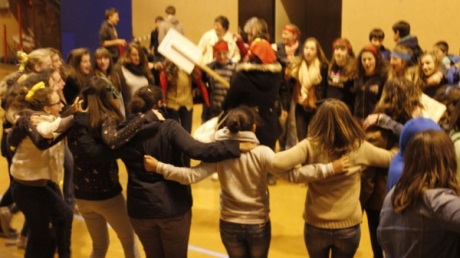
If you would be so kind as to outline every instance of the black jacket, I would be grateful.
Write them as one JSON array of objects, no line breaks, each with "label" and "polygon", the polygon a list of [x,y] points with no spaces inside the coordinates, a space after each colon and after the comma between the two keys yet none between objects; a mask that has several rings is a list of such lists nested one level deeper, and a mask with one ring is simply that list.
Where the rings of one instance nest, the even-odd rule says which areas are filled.
[{"label": "black jacket", "polygon": [[184,155],[207,162],[215,162],[230,158],[235,158],[240,156],[239,145],[238,141],[220,141],[208,144],[202,143],[193,139],[178,122],[168,119],[164,121],[156,122],[151,125],[155,132],[151,133],[149,137],[143,139],[142,135],[137,136],[125,147],[121,157],[127,168],[129,175],[127,193],[127,206],[129,216],[138,219],[166,218],[179,216],[190,210],[192,203],[191,187],[188,185],[183,185],[174,181],[166,180],[162,175],[152,172],[144,171],[143,158],[146,154],[151,155],[158,159],[159,161],[177,166],[184,166],[182,161]]},{"label": "black jacket", "polygon": [[241,105],[246,105],[257,109],[263,123],[258,126],[255,133],[261,144],[274,149],[278,135],[278,116],[275,110],[275,101],[277,100],[281,84],[283,79],[281,73],[281,66],[279,63],[273,64],[258,64],[244,63],[237,66],[237,71],[234,75],[231,81],[231,86],[222,105],[224,111],[237,107]]}]

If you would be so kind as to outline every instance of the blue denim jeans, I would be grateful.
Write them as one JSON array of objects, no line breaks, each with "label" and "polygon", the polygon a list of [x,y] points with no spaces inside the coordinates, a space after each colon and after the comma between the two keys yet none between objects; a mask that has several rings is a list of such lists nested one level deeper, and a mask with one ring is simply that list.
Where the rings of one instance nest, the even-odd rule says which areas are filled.
[{"label": "blue denim jeans", "polygon": [[270,221],[262,224],[240,224],[228,222],[220,220],[220,233],[222,241],[230,258],[260,258],[267,257],[271,239],[271,225]]},{"label": "blue denim jeans", "polygon": [[308,224],[305,224],[304,231],[304,239],[310,258],[328,258],[331,251],[332,253],[332,258],[352,258],[356,252],[359,245],[361,231],[360,230],[360,224],[349,228],[337,229],[330,229],[318,228]]}]

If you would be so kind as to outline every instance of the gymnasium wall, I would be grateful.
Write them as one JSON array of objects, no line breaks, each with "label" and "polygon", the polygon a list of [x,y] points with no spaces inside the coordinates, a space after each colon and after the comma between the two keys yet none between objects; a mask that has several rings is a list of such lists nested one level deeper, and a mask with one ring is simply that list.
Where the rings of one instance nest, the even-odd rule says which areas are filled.
[{"label": "gymnasium wall", "polygon": [[[372,28],[379,27],[383,29],[386,35],[384,45],[390,48],[394,47],[391,26],[397,21],[401,19],[407,20],[412,25],[412,33],[418,36],[422,49],[431,50],[433,44],[437,41],[443,39],[450,44],[452,53],[459,54],[460,44],[460,31],[456,23],[456,13],[460,8],[460,1],[444,0],[342,0],[342,35],[350,40],[356,52],[362,47],[368,43],[368,34]],[[177,9],[177,16],[184,24],[186,36],[196,43],[204,32],[212,28],[214,18],[221,14],[227,16],[230,21],[230,31],[237,31],[238,11],[238,0],[217,0],[213,1],[201,0],[192,1],[188,0],[177,0],[172,3]],[[154,26],[154,20],[157,15],[164,15],[164,8],[173,2],[165,0],[156,0],[154,1],[132,1],[133,15],[133,32],[135,36],[148,35]],[[289,18],[288,14],[302,15],[298,7],[307,9],[304,13],[308,13],[307,8],[314,10],[314,6],[306,6],[303,0],[275,0],[275,18],[276,22],[274,39],[279,43],[282,27],[296,17]],[[322,42],[325,48],[331,42]]]},{"label": "gymnasium wall", "polygon": [[[176,16],[182,23],[184,27],[184,35],[197,44],[204,32],[213,28],[215,18],[220,15],[224,15],[229,19],[231,32],[237,32],[238,14],[238,0],[215,0],[211,1],[207,0],[177,0],[173,1],[169,0],[141,1],[132,1],[133,15],[133,36],[138,37],[145,35],[150,35],[150,32],[154,29],[155,25],[154,21],[157,16],[166,16],[164,11],[167,6],[172,4],[176,9]],[[144,46],[148,46],[150,41],[146,40],[142,42]]]},{"label": "gymnasium wall", "polygon": [[410,23],[411,27],[411,34],[418,36],[420,46],[425,50],[431,51],[433,44],[440,40],[444,40],[448,42],[450,46],[450,53],[459,55],[460,43],[460,30],[458,24],[458,13],[460,9],[460,1],[444,0],[343,0],[342,27],[342,35],[350,40],[356,53],[365,45],[369,43],[368,38],[369,32],[375,27],[380,27],[385,33],[384,45],[390,49],[394,47],[392,25],[396,22],[402,19]]}]

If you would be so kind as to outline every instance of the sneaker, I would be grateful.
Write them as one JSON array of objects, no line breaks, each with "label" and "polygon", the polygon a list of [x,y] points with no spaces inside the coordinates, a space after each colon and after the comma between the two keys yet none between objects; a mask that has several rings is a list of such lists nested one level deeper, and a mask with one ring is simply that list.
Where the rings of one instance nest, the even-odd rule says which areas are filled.
[{"label": "sneaker", "polygon": [[0,217],[1,231],[9,238],[10,227],[10,223],[12,215],[10,210],[9,207],[5,206],[4,207],[0,207]]},{"label": "sneaker", "polygon": [[18,249],[25,249],[27,245],[27,240],[28,240],[27,236],[23,236],[21,235],[17,238],[16,243],[16,245]]}]

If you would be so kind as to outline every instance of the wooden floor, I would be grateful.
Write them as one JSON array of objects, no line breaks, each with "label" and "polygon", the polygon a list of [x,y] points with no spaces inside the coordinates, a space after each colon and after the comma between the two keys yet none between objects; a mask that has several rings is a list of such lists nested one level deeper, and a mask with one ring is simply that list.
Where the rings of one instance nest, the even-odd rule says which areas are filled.
[{"label": "wooden floor", "polygon": [[[306,186],[279,182],[276,186],[270,186],[270,202],[271,208],[272,238],[269,254],[269,258],[303,258],[308,256],[303,240],[303,225],[302,215],[306,192]],[[219,183],[209,178],[192,186],[192,190],[194,201],[192,212],[192,223],[188,254],[189,258],[208,257],[227,257],[225,250],[220,240],[218,225],[219,211]],[[82,217],[75,215],[72,230],[72,257],[77,258],[89,257],[91,249],[91,241]],[[24,256],[24,251],[16,249],[15,240],[0,238],[0,258],[15,258]],[[364,216],[362,226],[362,234],[360,246],[355,257],[360,258],[368,258],[373,256],[370,244],[366,220]],[[123,257],[122,247],[114,232],[110,230],[111,243],[106,258]],[[0,157],[0,195],[8,188],[9,180],[7,173],[6,161]],[[20,229],[23,221],[23,216],[20,214],[13,217],[12,224],[14,228]],[[0,79],[16,67],[0,64]],[[120,176],[123,186],[126,186],[127,176],[124,166],[120,162]],[[194,126],[198,124],[200,120],[201,108],[196,105],[194,115]]]}]

